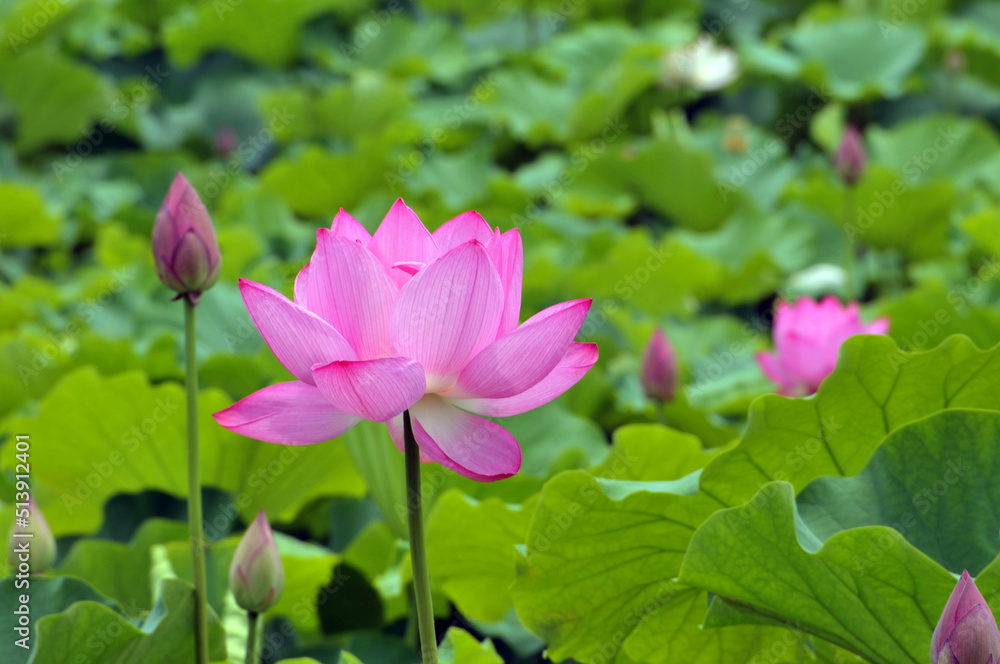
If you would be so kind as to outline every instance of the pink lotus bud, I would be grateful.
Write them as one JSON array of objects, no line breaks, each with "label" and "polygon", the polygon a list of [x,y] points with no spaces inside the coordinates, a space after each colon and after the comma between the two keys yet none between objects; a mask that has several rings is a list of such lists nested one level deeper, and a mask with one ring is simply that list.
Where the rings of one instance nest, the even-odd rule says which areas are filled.
[{"label": "pink lotus bud", "polygon": [[186,295],[193,304],[197,304],[200,294],[216,283],[221,269],[221,256],[211,219],[201,199],[182,174],[178,173],[169,190],[156,218],[152,239],[153,252],[158,276],[164,284],[181,295]]},{"label": "pink lotus bud", "polygon": [[1000,632],[991,610],[968,573],[964,571],[948,601],[931,638],[930,657],[931,664],[993,664],[1000,661]]},{"label": "pink lotus bud", "polygon": [[847,184],[852,185],[859,180],[864,171],[868,158],[862,135],[854,125],[848,125],[833,160],[834,165],[841,177]]},{"label": "pink lotus bud", "polygon": [[888,318],[880,318],[867,325],[860,320],[858,303],[853,302],[845,307],[834,296],[827,296],[820,302],[805,297],[792,304],[779,302],[775,313],[773,331],[775,351],[758,353],[756,359],[764,373],[779,386],[782,394],[789,396],[802,396],[814,393],[824,378],[832,372],[836,365],[840,346],[847,338],[859,334],[886,334],[889,327]]},{"label": "pink lotus bud", "polygon": [[229,577],[230,587],[239,606],[249,612],[262,613],[271,607],[279,600],[284,588],[284,573],[281,561],[270,526],[262,509],[246,531],[236,550],[231,564]]},{"label": "pink lotus bud", "polygon": [[657,327],[648,343],[642,358],[640,379],[645,393],[647,397],[661,401],[672,401],[678,382],[676,357],[674,350],[662,329]]},{"label": "pink lotus bud", "polygon": [[56,541],[44,516],[32,497],[29,497],[26,510],[21,509],[17,510],[15,524],[11,533],[8,550],[8,561],[14,572],[29,572],[33,574],[41,574],[51,567],[55,561],[57,548]]},{"label": "pink lotus bud", "polygon": [[214,149],[217,155],[224,157],[227,156],[236,150],[239,144],[239,138],[235,131],[230,127],[226,126],[219,129],[216,133],[214,143]]}]

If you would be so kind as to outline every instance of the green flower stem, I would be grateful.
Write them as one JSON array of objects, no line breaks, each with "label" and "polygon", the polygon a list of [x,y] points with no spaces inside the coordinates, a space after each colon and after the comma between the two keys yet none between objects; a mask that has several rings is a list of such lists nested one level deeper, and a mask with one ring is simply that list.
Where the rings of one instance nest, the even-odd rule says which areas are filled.
[{"label": "green flower stem", "polygon": [[188,297],[184,296],[187,415],[188,459],[188,511],[195,591],[196,664],[209,664],[207,617],[207,589],[205,563],[203,521],[201,493],[197,406],[198,394],[198,381],[196,357],[195,318],[195,308]]},{"label": "green flower stem", "polygon": [[259,620],[259,614],[251,611],[247,613],[248,619],[248,631],[245,664],[257,664],[257,650],[256,645]]},{"label": "green flower stem", "polygon": [[[845,299],[850,300],[857,298],[857,282],[858,276],[856,254],[850,234],[845,234],[845,245],[844,256],[846,277],[845,292]],[[845,193],[845,212],[844,223],[845,229],[849,226],[853,227],[855,223],[855,213],[854,204],[855,196],[854,185],[847,185]]]},{"label": "green flower stem", "polygon": [[414,437],[409,411],[404,411],[404,430],[408,517],[410,548],[415,599],[423,664],[437,664],[438,660],[432,601],[426,555],[423,522],[420,466],[419,449]]}]

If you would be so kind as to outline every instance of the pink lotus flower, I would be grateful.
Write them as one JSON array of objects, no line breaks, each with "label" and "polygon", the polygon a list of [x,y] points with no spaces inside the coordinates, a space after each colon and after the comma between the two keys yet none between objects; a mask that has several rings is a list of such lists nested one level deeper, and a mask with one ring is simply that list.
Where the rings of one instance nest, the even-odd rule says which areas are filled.
[{"label": "pink lotus flower", "polygon": [[677,364],[674,350],[662,329],[658,327],[652,335],[644,352],[641,362],[640,380],[645,394],[648,398],[666,402],[672,400],[677,386]]},{"label": "pink lotus flower", "polygon": [[887,318],[878,319],[867,325],[861,322],[857,303],[853,302],[845,307],[833,296],[827,296],[820,303],[808,297],[800,299],[793,305],[783,302],[778,302],[773,329],[775,353],[761,352],[755,356],[764,373],[779,387],[782,394],[789,396],[801,396],[814,393],[824,379],[835,367],[840,346],[847,338],[859,334],[886,334],[890,323]]},{"label": "pink lotus flower", "polygon": [[992,612],[967,571],[965,570],[948,600],[931,639],[930,660],[932,664],[993,664],[1000,661],[1000,632]]},{"label": "pink lotus flower", "polygon": [[297,380],[264,388],[214,416],[219,424],[242,435],[280,444],[314,444],[339,436],[362,419],[386,422],[394,443],[403,450],[403,412],[409,410],[421,456],[477,480],[489,481],[511,476],[520,469],[521,453],[517,441],[500,425],[477,416],[500,417],[516,415],[545,404],[573,386],[597,362],[597,345],[572,341],[589,311],[589,298],[554,305],[519,325],[523,255],[519,232],[494,232],[477,212],[464,212],[431,234],[403,201],[398,199],[372,237],[360,223],[341,209],[330,228],[318,230],[316,251],[295,280],[294,303],[268,287],[245,280],[239,282],[248,311],[272,351]]},{"label": "pink lotus flower", "polygon": [[221,271],[221,256],[213,225],[208,212],[197,193],[183,175],[178,172],[157,215],[152,236],[152,246],[157,274],[162,283],[180,295],[185,295],[196,305],[200,294],[215,284]]}]

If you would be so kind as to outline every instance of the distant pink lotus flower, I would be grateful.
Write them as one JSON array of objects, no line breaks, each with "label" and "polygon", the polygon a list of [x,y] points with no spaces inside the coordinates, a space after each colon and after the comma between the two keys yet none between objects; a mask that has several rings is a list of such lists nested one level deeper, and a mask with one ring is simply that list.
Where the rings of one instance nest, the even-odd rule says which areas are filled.
[{"label": "distant pink lotus flower", "polygon": [[853,302],[845,307],[834,296],[827,296],[820,302],[805,297],[791,305],[785,302],[778,302],[773,331],[775,353],[761,352],[755,356],[763,372],[779,387],[782,394],[789,396],[801,396],[814,393],[825,378],[835,367],[840,346],[847,338],[859,334],[886,334],[889,327],[888,318],[880,318],[867,325],[861,322],[857,303]]},{"label": "distant pink lotus flower", "polygon": [[930,664],[996,664],[1000,659],[1000,633],[995,619],[984,598],[967,572],[964,571],[948,600],[932,636],[930,650]]},{"label": "distant pink lotus flower", "polygon": [[475,480],[490,481],[512,476],[520,469],[521,453],[515,438],[500,425],[471,413],[493,417],[514,416],[547,403],[574,385],[598,360],[597,344],[572,341],[590,309],[590,298],[553,305],[519,325],[523,257],[521,239],[517,229],[501,234],[474,211],[464,212],[431,234],[403,200],[397,200],[373,236],[343,209],[336,215],[331,228],[318,230],[316,251],[295,280],[294,303],[266,286],[241,279],[240,286],[249,313],[274,354],[297,379],[260,390],[214,416],[220,425],[243,435],[279,444],[312,444],[338,437],[362,419],[385,422],[396,445],[403,450],[403,412],[409,408],[422,461],[434,461]]},{"label": "distant pink lotus flower", "polygon": [[844,132],[841,142],[833,158],[834,166],[846,184],[852,185],[858,181],[864,173],[868,160],[868,156],[863,137],[857,127],[853,125],[848,125]]},{"label": "distant pink lotus flower", "polygon": [[678,373],[676,355],[674,350],[662,328],[656,328],[648,343],[641,360],[640,379],[644,392],[648,398],[666,402],[672,400],[676,390],[678,381]]}]

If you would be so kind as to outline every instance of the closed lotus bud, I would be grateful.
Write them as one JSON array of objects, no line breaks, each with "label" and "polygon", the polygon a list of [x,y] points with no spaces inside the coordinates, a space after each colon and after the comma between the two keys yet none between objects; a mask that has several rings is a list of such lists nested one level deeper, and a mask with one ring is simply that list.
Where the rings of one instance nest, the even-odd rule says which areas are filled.
[{"label": "closed lotus bud", "polygon": [[678,379],[677,365],[675,353],[669,341],[661,328],[657,328],[654,332],[647,345],[641,361],[640,381],[647,397],[661,401],[668,401],[672,400],[676,390]]},{"label": "closed lotus bud", "polygon": [[22,523],[20,513],[11,534],[8,550],[8,561],[14,572],[27,571],[33,574],[40,574],[51,568],[55,561],[57,548],[56,541],[44,516],[33,499],[29,497],[27,510],[28,515]]},{"label": "closed lotus bud", "polygon": [[216,133],[214,141],[214,149],[217,155],[224,157],[228,156],[238,148],[239,142],[239,138],[235,131],[230,127],[226,126],[219,129]]},{"label": "closed lotus bud", "polygon": [[1000,632],[991,610],[968,573],[964,571],[949,599],[932,636],[930,654],[931,664],[995,664],[1000,661]]},{"label": "closed lotus bud", "polygon": [[207,210],[197,193],[181,173],[177,174],[157,215],[152,236],[152,246],[158,276],[163,283],[181,296],[187,296],[192,304],[197,304],[200,294],[216,283],[221,270],[221,255],[213,226]]},{"label": "closed lotus bud", "polygon": [[840,144],[834,157],[834,165],[841,177],[847,184],[852,185],[860,179],[866,166],[868,158],[862,135],[855,126],[849,125],[845,131]]},{"label": "closed lotus bud", "polygon": [[263,509],[247,529],[236,550],[230,567],[229,582],[237,604],[247,612],[262,613],[271,607],[279,600],[284,588],[284,571],[272,532]]}]

